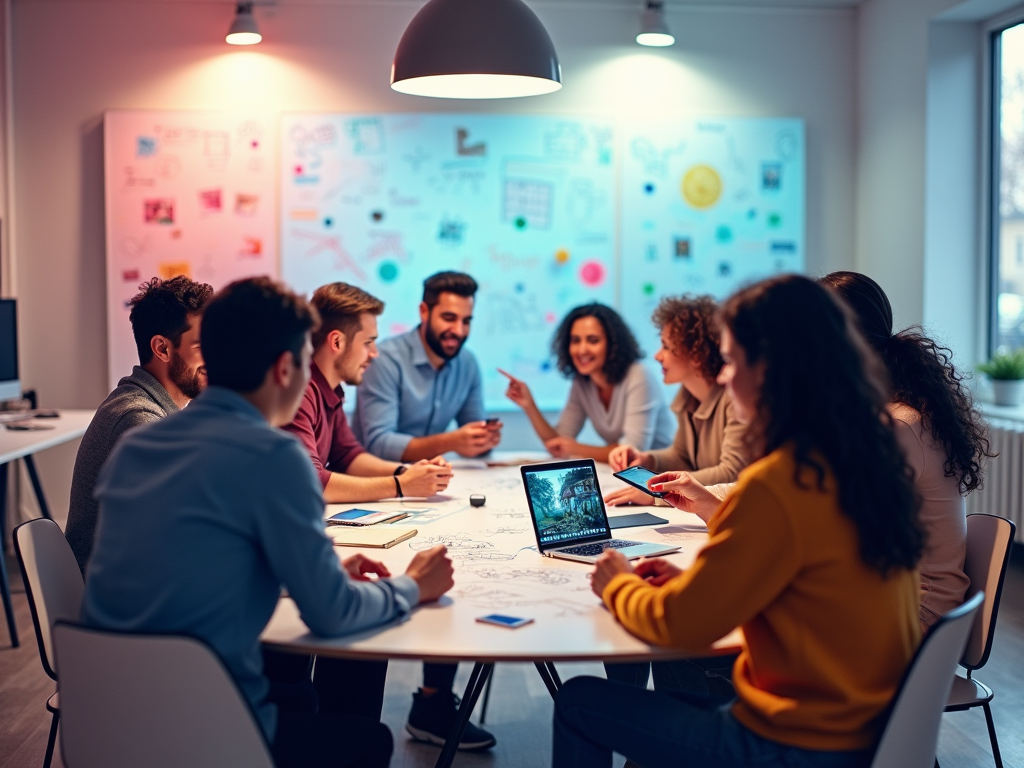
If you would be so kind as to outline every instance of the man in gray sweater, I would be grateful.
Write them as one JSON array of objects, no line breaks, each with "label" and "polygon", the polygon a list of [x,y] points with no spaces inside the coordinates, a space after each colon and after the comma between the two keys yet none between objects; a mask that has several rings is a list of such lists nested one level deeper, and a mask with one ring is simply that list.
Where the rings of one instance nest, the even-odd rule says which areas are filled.
[{"label": "man in gray sweater", "polygon": [[92,550],[99,509],[93,494],[99,473],[118,440],[129,430],[158,420],[184,407],[206,387],[206,375],[199,341],[202,310],[213,294],[211,286],[179,276],[168,280],[153,279],[140,285],[140,292],[128,303],[131,307],[130,320],[140,361],[101,404],[80,445],[74,469],[66,536],[84,574]]}]

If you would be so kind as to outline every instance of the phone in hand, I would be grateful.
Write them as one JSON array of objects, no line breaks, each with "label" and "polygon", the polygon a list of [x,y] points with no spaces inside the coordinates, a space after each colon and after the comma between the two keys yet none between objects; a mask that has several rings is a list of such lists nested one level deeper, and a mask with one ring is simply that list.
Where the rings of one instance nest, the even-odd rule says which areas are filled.
[{"label": "phone in hand", "polygon": [[492,614],[483,617],[479,617],[475,620],[480,623],[485,623],[514,629],[524,626],[533,622],[533,618],[520,618],[497,614]]},{"label": "phone in hand", "polygon": [[656,473],[642,466],[635,466],[614,474],[613,476],[622,480],[632,486],[637,488],[647,494],[657,498],[662,498],[666,495],[661,492],[656,492],[649,489],[646,484],[649,479],[657,474]]},{"label": "phone in hand", "polygon": [[490,417],[485,420],[485,424],[488,426],[492,426],[498,424],[500,420],[498,417]]}]

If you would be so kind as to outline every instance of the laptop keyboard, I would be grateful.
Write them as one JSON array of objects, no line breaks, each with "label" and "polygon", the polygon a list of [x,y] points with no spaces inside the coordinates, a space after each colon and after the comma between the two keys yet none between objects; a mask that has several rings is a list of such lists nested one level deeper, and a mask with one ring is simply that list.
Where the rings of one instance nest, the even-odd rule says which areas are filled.
[{"label": "laptop keyboard", "polygon": [[561,549],[557,550],[562,553],[580,556],[593,556],[600,555],[605,549],[610,548],[619,549],[634,546],[640,544],[640,542],[613,539],[605,541]]}]

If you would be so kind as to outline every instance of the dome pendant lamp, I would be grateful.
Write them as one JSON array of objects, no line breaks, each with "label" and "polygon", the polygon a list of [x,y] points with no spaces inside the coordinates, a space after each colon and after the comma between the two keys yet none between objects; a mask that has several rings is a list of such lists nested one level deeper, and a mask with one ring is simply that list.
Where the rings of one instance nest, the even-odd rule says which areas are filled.
[{"label": "dome pendant lamp", "polygon": [[635,39],[638,44],[651,47],[666,47],[671,46],[676,42],[668,27],[664,17],[664,5],[662,0],[646,0],[645,9],[643,13],[641,30]]},{"label": "dome pendant lamp", "polygon": [[408,24],[396,51],[391,72],[391,88],[398,92],[414,95],[447,98],[480,99],[521,97],[551,93],[561,88],[561,70],[553,44],[544,26],[530,8],[521,0],[429,0]]},{"label": "dome pendant lamp", "polygon": [[236,14],[225,40],[228,44],[237,45],[251,45],[260,43],[262,38],[253,15],[253,2],[243,1],[236,5]]}]

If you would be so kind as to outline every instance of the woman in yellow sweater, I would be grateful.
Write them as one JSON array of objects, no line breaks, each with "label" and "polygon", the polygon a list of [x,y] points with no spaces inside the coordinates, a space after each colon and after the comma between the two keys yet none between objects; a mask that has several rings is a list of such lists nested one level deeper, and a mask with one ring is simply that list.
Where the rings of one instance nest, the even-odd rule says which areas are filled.
[{"label": "woman in yellow sweater", "polygon": [[[704,656],[714,641],[740,625],[746,639],[733,673],[737,696],[732,702],[693,694],[650,691],[598,678],[579,677],[565,683],[556,700],[553,764],[556,768],[610,767],[613,750],[647,768],[674,765],[727,766],[866,766],[871,760],[880,714],[885,710],[920,639],[916,566],[924,544],[910,472],[892,430],[881,366],[854,328],[848,312],[822,287],[803,277],[784,275],[747,288],[727,301],[721,312],[723,367],[720,378],[747,427],[753,455],[763,457],[742,472],[736,487],[709,521],[709,542],[685,573],[664,560],[641,561],[635,568],[613,549],[604,553],[593,573],[593,588],[616,618],[641,640]],[[670,503],[684,503],[671,492],[675,472],[650,479],[651,490],[665,490]]]}]

